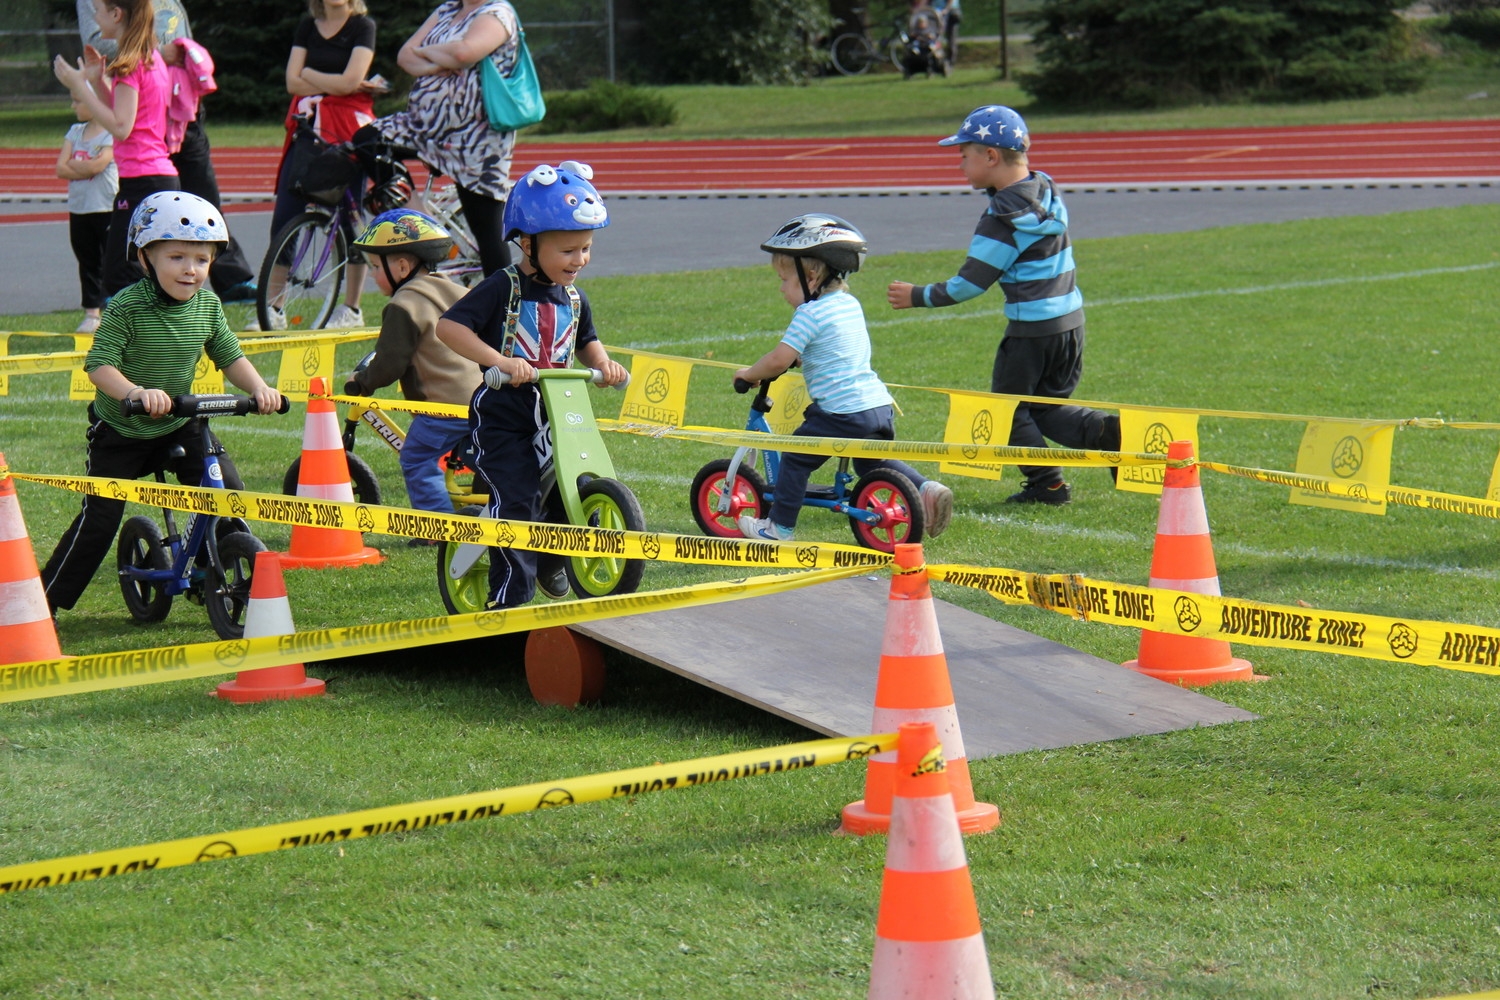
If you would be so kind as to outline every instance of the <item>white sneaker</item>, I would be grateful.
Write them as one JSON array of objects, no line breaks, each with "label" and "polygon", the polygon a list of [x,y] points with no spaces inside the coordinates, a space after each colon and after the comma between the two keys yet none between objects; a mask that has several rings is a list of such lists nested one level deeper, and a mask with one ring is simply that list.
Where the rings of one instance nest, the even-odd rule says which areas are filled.
[{"label": "white sneaker", "polygon": [[[287,320],[284,311],[273,306],[269,306],[268,310],[271,331],[283,331],[287,329]],[[244,329],[248,332],[262,332],[258,316],[251,317]]]},{"label": "white sneaker", "polygon": [[88,316],[86,315],[74,332],[81,334],[93,334],[99,327],[101,322],[101,318],[97,316]]},{"label": "white sneaker", "polygon": [[769,517],[758,519],[749,514],[742,514],[738,520],[738,526],[743,536],[748,539],[775,541],[787,541],[792,539],[794,534],[793,529],[784,528],[773,523]]},{"label": "white sneaker", "polygon": [[920,487],[919,494],[923,505],[926,536],[935,538],[945,531],[951,520],[954,496],[952,490],[943,484],[933,480],[928,480]]},{"label": "white sneaker", "polygon": [[340,304],[325,324],[325,328],[332,329],[342,329],[359,328],[365,326],[362,314],[362,310],[358,308],[352,308],[345,304]]}]

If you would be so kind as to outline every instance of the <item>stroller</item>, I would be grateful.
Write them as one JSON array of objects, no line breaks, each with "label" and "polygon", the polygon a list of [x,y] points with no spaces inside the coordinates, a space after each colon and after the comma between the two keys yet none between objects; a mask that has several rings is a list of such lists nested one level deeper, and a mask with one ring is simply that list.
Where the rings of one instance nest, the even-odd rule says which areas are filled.
[{"label": "stroller", "polygon": [[903,78],[908,79],[919,73],[929,77],[935,72],[947,77],[951,71],[951,64],[947,59],[944,41],[944,26],[943,15],[928,5],[914,7],[908,19],[902,66]]}]

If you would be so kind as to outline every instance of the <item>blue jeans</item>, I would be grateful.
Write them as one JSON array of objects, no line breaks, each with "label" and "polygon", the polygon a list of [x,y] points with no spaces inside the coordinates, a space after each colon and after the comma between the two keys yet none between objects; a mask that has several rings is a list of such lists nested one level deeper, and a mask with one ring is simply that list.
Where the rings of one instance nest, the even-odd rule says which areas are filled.
[{"label": "blue jeans", "polygon": [[446,489],[444,473],[438,459],[467,440],[470,434],[467,418],[451,418],[417,414],[412,419],[399,458],[411,505],[419,510],[452,514],[452,502]]},{"label": "blue jeans", "polygon": [[[804,421],[793,433],[798,436],[825,437],[889,441],[894,439],[894,415],[892,406],[886,405],[854,413],[832,415],[813,402],[803,412]],[[774,492],[775,498],[770,514],[773,523],[786,527],[795,527],[811,474],[826,463],[833,456],[783,452]],[[927,479],[906,463],[891,459],[856,459],[852,462],[855,474],[862,475],[876,467],[890,468],[907,476],[918,489]]]}]

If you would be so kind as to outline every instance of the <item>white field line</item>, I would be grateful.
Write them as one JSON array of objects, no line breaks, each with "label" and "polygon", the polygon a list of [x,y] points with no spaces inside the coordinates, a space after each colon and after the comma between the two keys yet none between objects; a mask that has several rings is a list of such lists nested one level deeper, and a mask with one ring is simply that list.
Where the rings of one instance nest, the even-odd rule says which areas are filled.
[{"label": "white field line", "polygon": [[[1088,299],[1084,304],[1086,309],[1188,300],[1207,297],[1268,294],[1297,290],[1415,279],[1480,271],[1500,267],[1500,262],[1492,262],[1382,274],[1309,280],[1268,285],[1235,287],[1124,297]],[[942,322],[1004,316],[1002,307],[976,310],[916,310],[903,317],[869,321],[868,328],[877,329],[915,322]],[[712,334],[667,342],[620,345],[642,350],[659,351],[681,343],[701,343],[761,341],[779,337],[783,330]]]}]

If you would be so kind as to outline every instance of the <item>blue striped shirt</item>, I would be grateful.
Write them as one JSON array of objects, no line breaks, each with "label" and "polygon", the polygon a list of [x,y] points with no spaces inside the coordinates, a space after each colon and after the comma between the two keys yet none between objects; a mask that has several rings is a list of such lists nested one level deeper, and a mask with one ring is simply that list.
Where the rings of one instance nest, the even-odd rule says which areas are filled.
[{"label": "blue striped shirt", "polygon": [[1041,336],[1082,326],[1083,299],[1076,285],[1076,274],[1068,231],[1068,214],[1060,194],[1049,176],[1034,170],[1028,178],[991,194],[990,201],[970,243],[967,258],[957,274],[945,282],[913,288],[913,306],[943,307],[976,298],[998,281],[1006,299],[1004,312],[1010,323],[1006,335]]},{"label": "blue striped shirt", "polygon": [[871,346],[863,310],[857,299],[845,290],[824,293],[820,298],[799,306],[781,341],[799,353],[808,394],[825,412],[840,414],[854,413],[893,403],[892,398],[871,366]]}]

